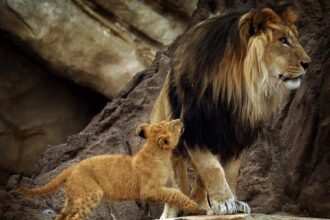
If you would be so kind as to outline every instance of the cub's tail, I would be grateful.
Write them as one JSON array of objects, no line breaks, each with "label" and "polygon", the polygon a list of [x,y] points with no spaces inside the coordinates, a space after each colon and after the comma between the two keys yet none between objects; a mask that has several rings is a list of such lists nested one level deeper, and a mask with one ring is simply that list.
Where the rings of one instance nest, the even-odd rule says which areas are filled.
[{"label": "cub's tail", "polygon": [[49,194],[52,192],[53,192],[59,188],[65,181],[72,171],[72,167],[69,167],[63,171],[47,184],[38,188],[27,188],[21,187],[17,189],[18,192],[25,195],[30,196],[40,196]]}]

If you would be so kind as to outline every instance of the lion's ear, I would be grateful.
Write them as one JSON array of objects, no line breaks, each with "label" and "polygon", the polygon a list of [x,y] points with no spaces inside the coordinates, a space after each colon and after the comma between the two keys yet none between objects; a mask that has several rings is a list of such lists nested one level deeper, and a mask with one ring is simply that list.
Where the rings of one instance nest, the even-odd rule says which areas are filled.
[{"label": "lion's ear", "polygon": [[261,10],[256,12],[253,18],[253,29],[255,34],[257,34],[264,31],[270,24],[274,24],[279,23],[281,22],[281,18],[271,9],[269,8],[265,8]]},{"label": "lion's ear", "polygon": [[150,129],[150,125],[146,123],[142,123],[144,124],[140,124],[136,129],[136,134],[141,137],[145,139],[147,139],[149,135]]},{"label": "lion's ear", "polygon": [[289,9],[282,13],[283,20],[284,20],[292,24],[295,24],[297,20],[297,16],[298,17],[296,13],[293,11]]}]

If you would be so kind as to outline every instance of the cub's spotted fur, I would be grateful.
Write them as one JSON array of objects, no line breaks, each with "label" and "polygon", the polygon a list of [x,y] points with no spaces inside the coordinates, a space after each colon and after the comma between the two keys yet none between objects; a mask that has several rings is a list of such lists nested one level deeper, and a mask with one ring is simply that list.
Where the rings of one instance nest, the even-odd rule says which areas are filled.
[{"label": "cub's spotted fur", "polygon": [[104,155],[92,157],[84,160],[68,168],[61,173],[50,182],[42,187],[34,189],[24,188],[18,189],[21,193],[32,196],[41,195],[45,195],[54,191],[63,185],[66,190],[66,198],[64,207],[55,220],[68,219],[68,220],[79,219],[83,219],[89,215],[99,204],[102,200],[117,201],[140,199],[172,204],[188,212],[194,212],[197,208],[197,204],[192,200],[178,190],[173,188],[169,188],[165,186],[173,174],[171,160],[171,152],[176,146],[183,131],[183,124],[178,120],[163,121],[155,125],[142,124],[137,128],[136,133],[147,140],[144,146],[135,156],[121,155]]}]

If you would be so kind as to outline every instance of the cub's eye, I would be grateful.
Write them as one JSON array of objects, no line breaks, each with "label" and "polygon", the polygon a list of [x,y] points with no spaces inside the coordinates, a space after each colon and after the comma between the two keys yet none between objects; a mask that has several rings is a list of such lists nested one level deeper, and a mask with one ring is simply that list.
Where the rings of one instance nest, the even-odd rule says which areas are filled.
[{"label": "cub's eye", "polygon": [[165,139],[164,142],[165,145],[168,145],[169,143],[169,141]]},{"label": "cub's eye", "polygon": [[283,37],[278,40],[284,45],[287,46],[289,46],[289,43],[286,37]]}]

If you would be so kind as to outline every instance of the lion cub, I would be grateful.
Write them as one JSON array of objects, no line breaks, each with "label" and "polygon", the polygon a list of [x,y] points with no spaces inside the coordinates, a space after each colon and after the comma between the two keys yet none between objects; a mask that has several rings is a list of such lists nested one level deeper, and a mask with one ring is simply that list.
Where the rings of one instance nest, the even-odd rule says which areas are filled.
[{"label": "lion cub", "polygon": [[191,212],[197,211],[197,204],[192,200],[178,190],[171,188],[165,186],[173,174],[171,162],[171,152],[176,146],[183,131],[183,124],[178,120],[164,121],[155,125],[142,124],[137,127],[136,133],[147,140],[144,146],[135,156],[121,155],[104,155],[92,157],[84,160],[68,168],[61,173],[50,182],[42,187],[33,189],[25,188],[18,189],[21,193],[32,196],[37,195],[45,195],[54,191],[62,185],[66,188],[66,198],[64,207],[55,220],[66,219],[83,219],[89,215],[99,204],[102,200],[115,201],[142,199],[159,202],[172,204],[186,211]]}]

